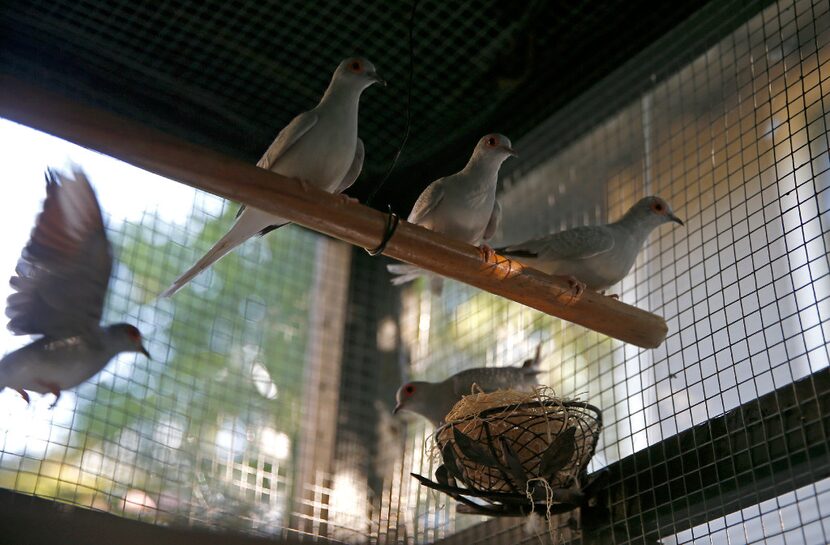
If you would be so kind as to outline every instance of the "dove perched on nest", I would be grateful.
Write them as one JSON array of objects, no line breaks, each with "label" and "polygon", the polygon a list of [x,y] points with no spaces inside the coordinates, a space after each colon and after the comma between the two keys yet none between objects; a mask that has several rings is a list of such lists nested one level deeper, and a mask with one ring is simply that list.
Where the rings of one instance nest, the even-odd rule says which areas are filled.
[{"label": "dove perched on nest", "polygon": [[[356,57],[342,61],[334,73],[327,89],[316,107],[295,117],[278,135],[257,164],[261,168],[289,177],[331,193],[341,193],[352,185],[361,172],[364,156],[364,146],[358,135],[358,106],[361,93],[374,83],[386,84],[378,75],[372,63],[365,59]],[[285,219],[251,207],[242,206],[233,226],[200,260],[178,278],[161,296],[165,297],[173,295],[195,276],[248,239],[258,234],[263,235],[288,223]]]},{"label": "dove perched on nest", "polygon": [[636,257],[652,230],[667,222],[684,223],[674,214],[667,201],[655,196],[650,196],[642,199],[632,206],[620,220],[606,225],[577,227],[525,242],[508,246],[497,250],[500,254],[515,258],[525,264],[551,275],[565,276],[595,291],[604,291],[622,280],[633,267]]},{"label": "dove perched on nest", "polygon": [[[498,134],[488,134],[479,140],[467,164],[460,172],[434,181],[419,196],[407,220],[409,222],[480,247],[485,261],[492,255],[492,249],[483,243],[495,234],[501,218],[501,207],[495,196],[500,166],[508,157],[517,156],[508,137]],[[394,276],[391,283],[398,285],[411,281],[426,273],[422,269],[408,264],[391,264],[386,267]]]},{"label": "dove perched on nest", "polygon": [[95,375],[116,355],[122,352],[138,352],[150,356],[142,344],[141,334],[136,327],[123,323],[102,327],[100,321],[112,266],[111,250],[106,235],[100,208],[93,190],[82,170],[76,170],[71,177],[48,170],[46,176],[46,198],[29,241],[22,254],[10,283],[15,292],[10,295],[7,302],[6,314],[10,319],[8,327],[13,333],[21,335],[41,335],[39,339],[4,356],[0,362],[0,389],[7,387],[14,389],[29,403],[28,391],[54,394],[56,404],[62,391],[74,387]]},{"label": "dove perched on nest", "polygon": [[525,361],[521,366],[503,367],[485,367],[469,369],[458,373],[441,382],[436,383],[421,381],[409,382],[400,387],[396,394],[396,406],[393,412],[406,411],[418,414],[426,418],[437,428],[458,401],[465,395],[470,395],[474,384],[485,392],[507,389],[523,391],[532,391],[537,384],[536,377],[540,372],[539,368],[541,343],[537,348],[534,358]]}]

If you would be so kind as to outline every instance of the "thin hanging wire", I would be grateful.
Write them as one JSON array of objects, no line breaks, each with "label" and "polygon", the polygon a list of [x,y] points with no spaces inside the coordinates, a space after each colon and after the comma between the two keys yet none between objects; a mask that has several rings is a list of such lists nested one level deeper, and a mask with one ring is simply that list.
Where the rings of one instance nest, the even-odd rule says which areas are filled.
[{"label": "thin hanging wire", "polygon": [[411,129],[411,109],[412,85],[414,70],[414,48],[413,33],[415,16],[417,7],[419,0],[413,0],[409,19],[408,40],[409,69],[408,74],[405,130],[403,137],[390,165],[385,174],[366,198],[366,204],[371,205],[374,196],[390,177],[409,138]]}]

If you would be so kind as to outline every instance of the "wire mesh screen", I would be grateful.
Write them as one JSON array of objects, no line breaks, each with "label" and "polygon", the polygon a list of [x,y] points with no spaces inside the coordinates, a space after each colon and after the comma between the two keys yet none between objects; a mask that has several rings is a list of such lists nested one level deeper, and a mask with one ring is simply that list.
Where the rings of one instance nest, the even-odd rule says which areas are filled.
[{"label": "wire mesh screen", "polygon": [[[143,330],[152,360],[122,354],[91,381],[63,395],[53,410],[51,396],[34,396],[31,406],[8,387],[1,395],[3,422],[0,486],[159,523],[183,522],[272,533],[290,525],[289,518],[306,486],[295,477],[302,472],[313,473],[303,460],[314,459],[316,445],[302,433],[309,430],[319,442],[334,432],[318,414],[329,411],[329,403],[309,403],[310,393],[326,381],[309,373],[340,362],[318,335],[338,346],[343,317],[331,313],[345,305],[349,256],[344,246],[294,227],[242,248],[193,282],[188,290],[170,299],[157,299],[161,289],[220,235],[235,213],[237,206],[5,121],[2,127],[11,172],[20,180],[19,199],[5,200],[8,242],[4,246],[3,265],[12,272],[43,195],[43,166],[64,164],[68,158],[85,167],[98,192],[116,258],[103,322],[129,321]],[[28,341],[3,333],[3,353]],[[123,193],[125,182],[138,191]],[[321,296],[333,310],[322,310]]]},{"label": "wire mesh screen", "polygon": [[[830,541],[825,466],[797,476],[795,466],[804,449],[740,466],[742,452],[719,449],[712,458],[733,465],[748,502],[735,509],[716,497],[702,513],[675,510],[657,531],[634,531],[647,518],[622,501],[610,504],[612,532],[605,541],[593,541],[570,514],[553,518],[552,527],[527,531],[519,521],[458,514],[452,500],[418,485],[408,474],[433,475],[437,465],[428,440],[433,427],[416,417],[392,417],[395,389],[408,378],[439,381],[468,367],[518,365],[542,343],[543,383],[603,409],[604,426],[591,470],[621,466],[638,453],[648,453],[635,475],[646,474],[671,455],[660,445],[795,381],[810,381],[828,367],[827,331],[830,321],[828,112],[830,105],[830,7],[825,0],[783,0],[762,11],[676,73],[655,81],[637,101],[622,103],[574,142],[560,142],[556,129],[608,106],[620,81],[610,78],[516,144],[524,162],[503,182],[501,242],[519,241],[570,226],[618,219],[639,197],[656,193],[668,201],[687,226],[663,226],[651,235],[631,274],[615,289],[624,301],[663,315],[670,335],[658,350],[641,350],[448,280],[439,297],[425,281],[393,290],[381,261],[299,228],[288,227],[242,246],[170,300],[155,296],[227,230],[237,206],[74,148],[70,152],[50,138],[3,123],[3,147],[16,179],[27,180],[20,200],[4,200],[3,270],[11,272],[41,198],[43,166],[63,164],[67,153],[87,169],[107,214],[116,260],[104,321],[129,321],[143,329],[153,360],[121,355],[89,382],[68,393],[50,410],[51,396],[34,397],[30,406],[8,389],[0,393],[0,486],[159,524],[194,524],[258,534],[323,536],[348,543],[535,543],[541,539],[562,542],[669,543],[817,543]],[[613,474],[609,488],[631,498],[646,495],[688,502],[702,492],[690,481],[657,474],[648,487]],[[827,429],[805,420],[789,430],[810,444],[827,445]],[[745,492],[773,472],[788,492]],[[826,407],[827,391],[813,386],[813,398],[795,397]],[[2,353],[26,342],[4,335]],[[710,485],[725,496],[726,484]]]},{"label": "wire mesh screen", "polygon": [[[655,83],[636,101],[624,105],[576,141],[563,145],[558,130],[587,116],[623,82],[608,79],[573,110],[563,112],[516,145],[524,160],[535,167],[515,170],[500,197],[505,212],[499,241],[517,242],[576,225],[602,223],[618,218],[643,195],[660,195],[686,223],[685,227],[664,226],[653,233],[631,273],[615,290],[622,300],[666,317],[670,335],[658,350],[640,350],[449,281],[441,299],[416,289],[403,295],[402,337],[411,355],[410,375],[435,381],[474,365],[517,365],[542,341],[546,383],[565,396],[576,396],[603,408],[604,428],[593,467],[608,466],[652,446],[647,462],[664,457],[661,441],[828,367],[830,271],[827,256],[830,167],[827,132],[830,80],[830,15],[827,2],[783,1],[769,7],[673,75]],[[661,531],[664,542],[689,543],[827,543],[827,513],[815,507],[826,486],[822,481],[782,496],[698,525],[690,515],[677,512],[670,522],[683,532]],[[534,543],[539,539],[498,521],[487,523],[485,532],[464,531],[453,539],[448,536],[478,521],[473,517],[452,517],[453,507],[444,499],[420,489],[409,498],[416,511],[412,529],[418,542],[446,538],[448,543]],[[778,479],[798,483],[796,465],[804,451],[791,449],[783,458],[756,458],[742,466],[745,451],[718,450],[713,458],[733,463],[748,496],[762,498],[748,489],[776,470]],[[702,496],[702,491],[683,479],[683,464],[678,457],[675,482],[671,474],[650,475],[648,466],[635,469],[648,479],[611,483],[624,497],[656,494],[655,489],[673,484],[663,499]],[[419,453],[431,426],[416,421],[408,429],[408,446],[417,472],[429,476],[437,466]],[[803,433],[807,444],[827,445],[827,432],[805,423],[783,433]],[[620,504],[612,522],[623,528],[642,525],[640,514],[625,515],[626,507]],[[619,543],[652,541],[623,531],[606,538]],[[562,540],[575,539],[566,516],[554,533]],[[706,469],[725,493],[728,483],[719,484],[715,465]]]}]

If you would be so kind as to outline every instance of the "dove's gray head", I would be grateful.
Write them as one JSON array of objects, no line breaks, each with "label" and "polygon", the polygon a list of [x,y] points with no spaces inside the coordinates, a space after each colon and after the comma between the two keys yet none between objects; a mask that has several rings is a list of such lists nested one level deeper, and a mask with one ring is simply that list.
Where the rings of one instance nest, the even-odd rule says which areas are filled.
[{"label": "dove's gray head", "polygon": [[399,388],[396,394],[396,406],[392,412],[396,414],[400,411],[409,411],[420,415],[428,419],[436,426],[444,418],[455,402],[450,395],[449,399],[443,392],[440,384],[421,381],[414,381],[405,384]]},{"label": "dove's gray head", "polygon": [[632,206],[626,214],[624,218],[644,225],[650,228],[654,228],[664,223],[673,222],[684,225],[683,221],[674,214],[669,204],[661,198],[656,196],[650,196],[642,199]]},{"label": "dove's gray head", "polygon": [[124,323],[110,325],[107,329],[115,347],[121,352],[136,352],[141,353],[150,358],[149,353],[142,343],[142,336],[139,330],[134,325]]},{"label": "dove's gray head", "polygon": [[479,140],[473,153],[473,159],[485,159],[494,161],[500,165],[503,161],[512,156],[519,156],[513,148],[510,139],[502,134],[493,133],[484,136]]},{"label": "dove's gray head", "polygon": [[356,90],[361,91],[376,83],[386,86],[386,82],[379,76],[373,64],[367,59],[359,57],[352,57],[343,60],[335,71],[330,86],[345,86]]}]

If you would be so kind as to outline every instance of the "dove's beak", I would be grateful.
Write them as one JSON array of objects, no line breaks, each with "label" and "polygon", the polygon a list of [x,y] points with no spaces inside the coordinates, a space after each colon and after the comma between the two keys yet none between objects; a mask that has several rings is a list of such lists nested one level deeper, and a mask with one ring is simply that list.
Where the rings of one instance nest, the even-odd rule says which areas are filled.
[{"label": "dove's beak", "polygon": [[145,355],[148,359],[152,359],[147,349],[142,345],[140,348],[140,352]]},{"label": "dove's beak", "polygon": [[498,146],[510,155],[516,157],[518,157],[518,153],[512,148],[507,146],[501,145],[503,146]]},{"label": "dove's beak", "polygon": [[393,414],[393,415],[398,413],[403,407],[402,403],[397,403],[395,407],[392,412]]},{"label": "dove's beak", "polygon": [[673,214],[669,214],[668,216],[670,220],[677,223],[682,226],[684,226],[684,222],[679,218]]},{"label": "dove's beak", "polygon": [[387,82],[378,75],[377,72],[371,72],[367,74],[372,80],[380,85],[385,87],[387,86]]}]

